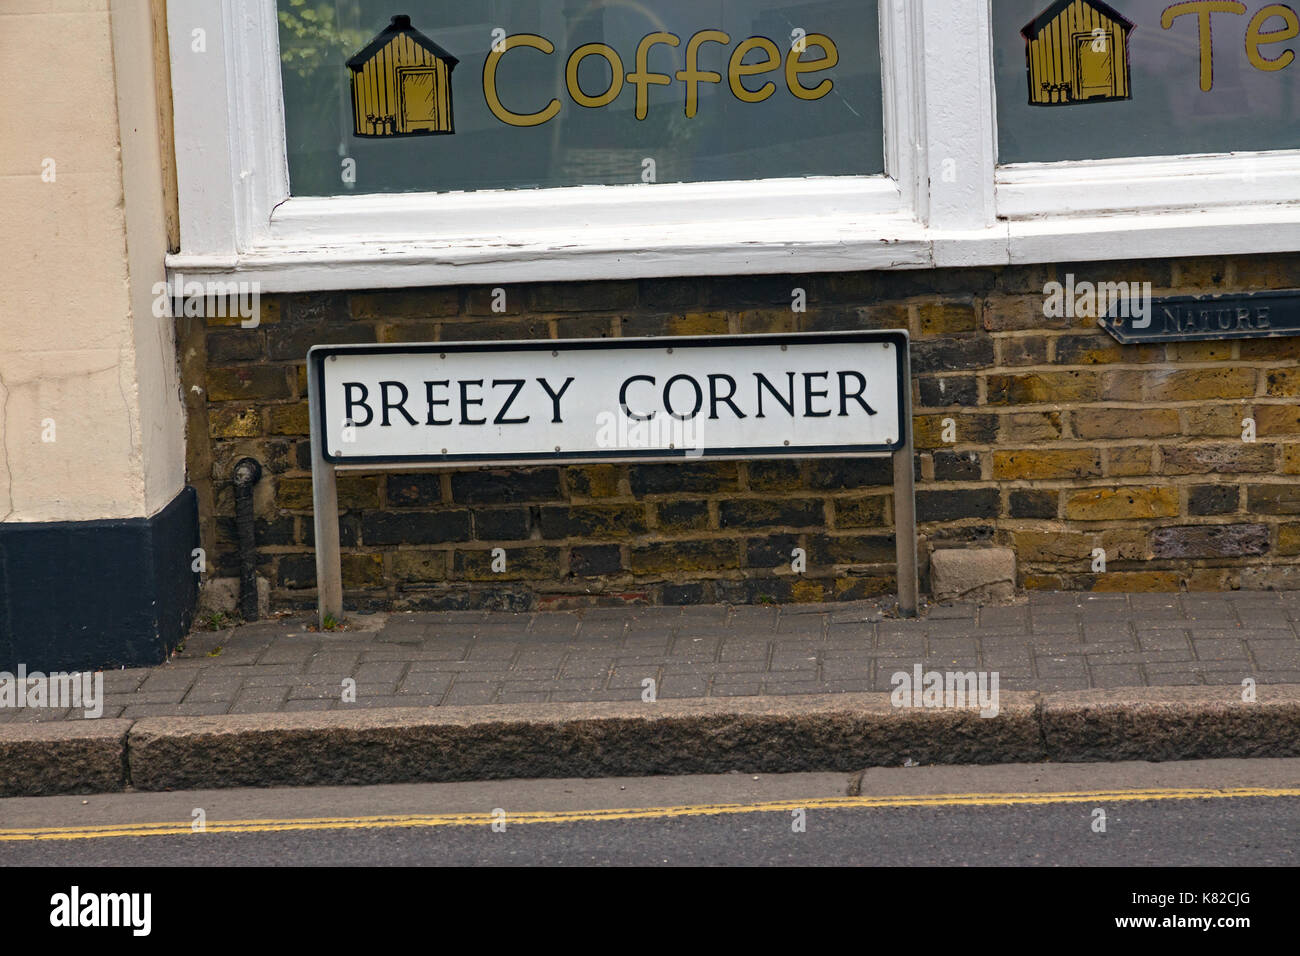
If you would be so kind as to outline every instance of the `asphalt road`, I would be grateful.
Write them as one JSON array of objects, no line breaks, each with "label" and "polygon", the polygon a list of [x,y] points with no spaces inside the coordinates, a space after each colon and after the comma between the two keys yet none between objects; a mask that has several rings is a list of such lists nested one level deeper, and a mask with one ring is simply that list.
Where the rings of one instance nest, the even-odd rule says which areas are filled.
[{"label": "asphalt road", "polygon": [[[530,781],[368,787],[206,791],[0,800],[0,865],[235,865],[239,866],[442,865],[1069,865],[1292,866],[1300,864],[1300,759],[885,769],[867,771],[856,796],[845,795],[852,781],[839,774]],[[194,832],[197,809],[206,829]]]}]

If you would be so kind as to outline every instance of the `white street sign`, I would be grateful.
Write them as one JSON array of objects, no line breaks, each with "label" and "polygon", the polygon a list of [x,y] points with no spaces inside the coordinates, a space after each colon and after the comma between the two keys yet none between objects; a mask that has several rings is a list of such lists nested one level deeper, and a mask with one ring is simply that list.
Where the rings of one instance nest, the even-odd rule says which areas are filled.
[{"label": "white street sign", "polygon": [[915,616],[918,598],[913,457],[910,423],[910,366],[906,330],[802,334],[396,345],[315,346],[307,354],[319,625],[340,617],[343,608],[336,471],[382,467],[413,470],[442,466],[523,465],[545,462],[680,461],[692,458],[734,458],[891,456],[900,613]]},{"label": "white street sign", "polygon": [[691,338],[616,339],[403,345],[317,346],[309,352],[309,369],[314,378],[313,424],[321,437],[323,458],[331,464],[436,463],[521,464],[544,461],[642,460],[705,457],[839,456],[889,453],[904,447],[907,408],[906,331]]}]

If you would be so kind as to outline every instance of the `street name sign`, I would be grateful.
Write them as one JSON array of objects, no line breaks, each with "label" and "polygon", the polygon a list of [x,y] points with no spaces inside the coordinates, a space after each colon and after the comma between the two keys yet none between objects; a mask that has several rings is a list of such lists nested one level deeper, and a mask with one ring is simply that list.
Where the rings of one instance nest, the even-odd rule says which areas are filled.
[{"label": "street name sign", "polygon": [[342,470],[421,470],[456,467],[794,457],[893,456],[900,610],[915,613],[917,588],[908,341],[906,330],[763,335],[314,346],[307,357],[313,468],[318,592],[321,618],[341,616],[336,472]]},{"label": "street name sign", "polygon": [[369,346],[317,346],[309,354],[321,390],[317,413],[325,441],[324,456],[331,463],[513,464],[538,462],[694,457],[815,456],[889,453],[902,446],[905,380],[900,371],[907,344],[903,334],[873,332],[710,338],[547,341]]}]

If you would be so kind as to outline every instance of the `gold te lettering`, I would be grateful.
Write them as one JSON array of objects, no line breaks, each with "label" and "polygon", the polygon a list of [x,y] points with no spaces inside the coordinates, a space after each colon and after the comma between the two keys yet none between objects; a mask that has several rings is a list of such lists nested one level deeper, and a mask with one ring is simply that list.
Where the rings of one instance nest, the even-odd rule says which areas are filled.
[{"label": "gold te lettering", "polygon": [[[1278,56],[1271,58],[1263,56],[1258,48],[1262,45],[1282,42],[1300,36],[1300,18],[1292,8],[1282,4],[1270,4],[1260,9],[1251,20],[1247,28],[1245,41],[1248,60],[1255,69],[1271,72],[1281,70],[1295,60],[1295,52],[1290,49],[1283,50]],[[1271,17],[1282,17],[1284,25],[1281,29],[1265,31],[1261,28]]]},{"label": "gold te lettering", "polygon": [[1184,15],[1195,14],[1198,22],[1199,50],[1199,77],[1201,90],[1209,92],[1213,84],[1213,58],[1212,49],[1211,18],[1213,13],[1230,13],[1243,16],[1247,11],[1246,5],[1238,0],[1187,0],[1167,7],[1161,14],[1161,25],[1163,29],[1170,29],[1175,19]]}]

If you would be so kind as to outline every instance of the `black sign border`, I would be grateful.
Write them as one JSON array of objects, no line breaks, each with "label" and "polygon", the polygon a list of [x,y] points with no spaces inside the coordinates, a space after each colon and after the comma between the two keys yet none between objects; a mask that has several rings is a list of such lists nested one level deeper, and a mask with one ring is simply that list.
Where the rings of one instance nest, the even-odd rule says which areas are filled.
[{"label": "black sign border", "polygon": [[493,342],[469,342],[326,345],[313,346],[307,353],[308,374],[312,375],[319,398],[318,425],[322,438],[328,434],[324,382],[324,363],[331,355],[408,354],[526,351],[625,349],[648,348],[654,349],[733,346],[756,346],[882,342],[895,344],[899,420],[896,439],[892,444],[782,447],[743,446],[709,449],[697,454],[693,449],[615,449],[573,453],[536,452],[496,457],[478,454],[399,456],[334,456],[323,439],[320,455],[331,465],[480,465],[582,464],[606,460],[667,462],[748,458],[765,459],[791,457],[875,457],[895,452],[905,447],[910,431],[910,379],[909,332],[903,329],[832,332],[745,334],[720,336],[661,336],[585,339],[540,339]]}]

